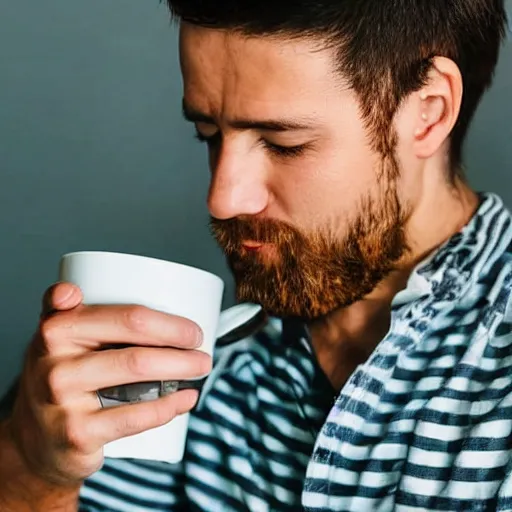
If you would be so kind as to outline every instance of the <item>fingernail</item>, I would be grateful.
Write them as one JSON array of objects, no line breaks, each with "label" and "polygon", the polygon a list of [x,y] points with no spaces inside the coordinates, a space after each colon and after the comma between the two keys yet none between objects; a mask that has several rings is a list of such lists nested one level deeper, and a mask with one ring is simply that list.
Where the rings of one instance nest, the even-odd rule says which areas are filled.
[{"label": "fingernail", "polygon": [[196,338],[196,347],[197,347],[201,346],[204,340],[204,336],[202,331],[203,330],[199,329]]},{"label": "fingernail", "polygon": [[199,391],[195,390],[186,390],[190,392],[190,396],[189,401],[190,399],[189,405],[190,403],[189,408],[193,408],[196,406],[199,399]]},{"label": "fingernail", "polygon": [[53,301],[56,306],[61,305],[66,302],[72,297],[75,292],[75,288],[72,286],[68,285],[66,288],[65,293],[62,292],[62,287],[59,287],[59,291],[58,295],[53,297]]}]

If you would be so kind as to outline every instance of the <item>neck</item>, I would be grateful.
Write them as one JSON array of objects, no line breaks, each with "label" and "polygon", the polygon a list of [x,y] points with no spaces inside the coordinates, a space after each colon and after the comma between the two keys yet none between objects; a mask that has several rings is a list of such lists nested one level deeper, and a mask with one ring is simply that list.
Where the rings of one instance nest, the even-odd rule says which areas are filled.
[{"label": "neck", "polygon": [[430,176],[424,185],[422,198],[417,204],[409,219],[406,229],[406,234],[410,251],[405,259],[399,263],[396,270],[378,285],[374,291],[363,299],[347,307],[337,310],[326,316],[309,324],[313,344],[319,363],[335,388],[339,390],[358,365],[364,363],[389,330],[391,303],[395,295],[406,287],[408,279],[414,267],[466,225],[478,207],[478,197],[462,180],[458,179],[448,186],[443,174],[438,184]]}]

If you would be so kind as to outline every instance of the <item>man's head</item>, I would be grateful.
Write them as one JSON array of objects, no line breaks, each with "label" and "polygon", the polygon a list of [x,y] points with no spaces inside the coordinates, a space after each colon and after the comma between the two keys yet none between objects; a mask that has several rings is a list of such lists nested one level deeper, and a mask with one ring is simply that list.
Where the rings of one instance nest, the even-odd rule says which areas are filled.
[{"label": "man's head", "polygon": [[196,124],[199,136],[208,141],[212,178],[209,200],[214,235],[226,252],[236,278],[239,298],[259,302],[275,315],[314,318],[363,298],[407,256],[406,225],[436,183],[456,181],[461,159],[462,142],[481,95],[491,83],[506,19],[502,0],[432,0],[428,2],[379,0],[350,0],[275,2],[267,0],[169,0],[172,10],[182,20],[181,43],[185,115]]}]

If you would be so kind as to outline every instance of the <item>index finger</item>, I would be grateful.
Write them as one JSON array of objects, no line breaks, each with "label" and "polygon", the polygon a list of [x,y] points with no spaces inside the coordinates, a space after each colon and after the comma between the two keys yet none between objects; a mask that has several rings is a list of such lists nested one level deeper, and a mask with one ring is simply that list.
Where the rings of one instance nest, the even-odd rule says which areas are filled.
[{"label": "index finger", "polygon": [[69,343],[80,346],[89,350],[98,350],[113,345],[124,345],[128,344],[146,346],[184,348],[189,349],[198,347],[202,341],[202,332],[198,325],[186,318],[172,315],[137,305],[94,305],[82,306],[69,311],[59,313],[46,320],[42,328],[43,337],[48,348],[55,354],[68,351]]}]

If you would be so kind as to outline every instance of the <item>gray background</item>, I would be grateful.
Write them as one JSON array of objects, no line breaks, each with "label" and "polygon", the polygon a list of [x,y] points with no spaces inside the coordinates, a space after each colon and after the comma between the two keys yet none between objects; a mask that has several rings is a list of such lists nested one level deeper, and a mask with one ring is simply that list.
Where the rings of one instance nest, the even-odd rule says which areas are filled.
[{"label": "gray background", "polygon": [[[171,27],[166,8],[156,0],[0,0],[0,395],[18,371],[24,349],[37,323],[40,295],[55,278],[60,254],[81,249],[125,251],[176,260],[215,271],[228,279],[227,303],[231,302],[232,288],[222,255],[208,235],[205,199],[209,176],[204,151],[192,138],[192,129],[181,120],[181,81],[177,59],[176,31]],[[512,176],[512,43],[505,44],[495,86],[481,107],[467,146],[468,174],[476,188],[499,192],[512,207]]]}]

